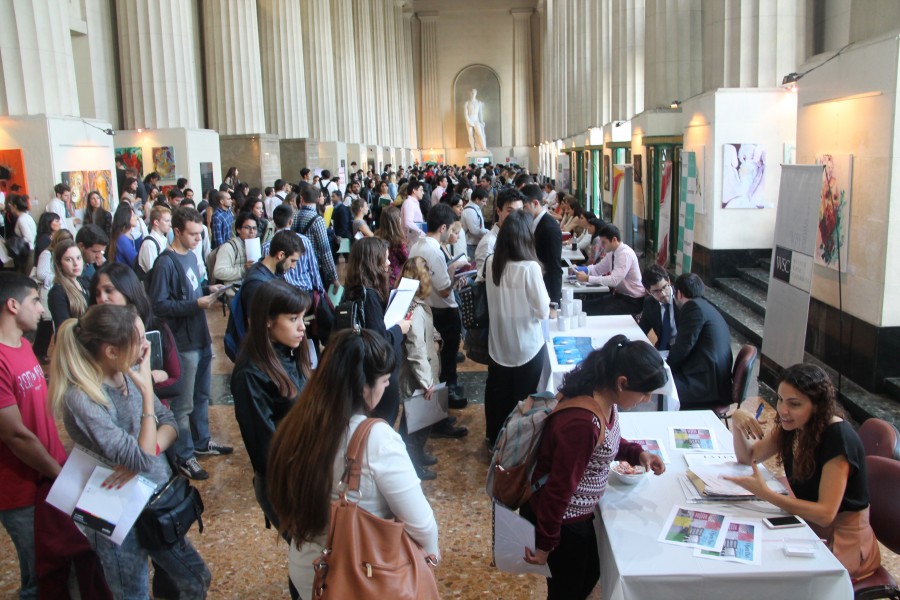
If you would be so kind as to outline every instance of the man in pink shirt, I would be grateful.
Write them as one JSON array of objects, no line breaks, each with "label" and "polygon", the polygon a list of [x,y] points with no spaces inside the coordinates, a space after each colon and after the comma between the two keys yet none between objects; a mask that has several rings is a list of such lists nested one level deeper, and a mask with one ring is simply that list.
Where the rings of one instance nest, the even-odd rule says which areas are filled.
[{"label": "man in pink shirt", "polygon": [[637,256],[632,248],[620,241],[620,230],[615,226],[607,223],[599,232],[602,247],[606,253],[605,257],[598,263],[585,268],[580,268],[575,272],[579,281],[608,286],[612,292],[588,303],[584,310],[590,315],[640,314],[643,309],[643,299],[647,293],[643,285]]},{"label": "man in pink shirt", "polygon": [[424,188],[422,182],[412,178],[407,185],[407,190],[408,196],[403,202],[401,208],[401,217],[403,226],[407,239],[407,243],[410,248],[414,242],[426,234],[419,225],[425,221],[418,202],[424,197]]},{"label": "man in pink shirt", "polygon": [[437,177],[437,185],[432,192],[431,199],[431,206],[434,206],[440,202],[442,198],[445,194],[448,186],[448,179],[446,175],[442,175]]}]

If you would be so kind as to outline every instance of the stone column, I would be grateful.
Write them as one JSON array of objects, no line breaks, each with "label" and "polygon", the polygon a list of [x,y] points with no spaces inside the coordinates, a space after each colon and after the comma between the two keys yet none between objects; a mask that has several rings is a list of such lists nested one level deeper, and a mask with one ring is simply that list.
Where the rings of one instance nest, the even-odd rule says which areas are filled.
[{"label": "stone column", "polygon": [[375,80],[373,96],[376,115],[376,145],[384,146],[389,144],[389,111],[389,105],[390,101],[387,74],[387,67],[383,51],[383,40],[386,34],[384,15],[381,5],[381,0],[364,0],[369,2],[372,19],[371,36],[373,40],[373,46],[374,76]]},{"label": "stone column", "polygon": [[353,0],[353,24],[355,32],[366,32],[366,35],[357,35],[355,47],[356,57],[356,67],[358,75],[358,90],[363,100],[360,104],[359,110],[360,118],[360,136],[363,143],[369,145],[375,144],[377,139],[375,85],[373,74],[375,53],[373,39],[372,16],[370,0]]},{"label": "stone column", "polygon": [[69,22],[68,3],[57,0],[33,0],[28,2],[4,0],[0,4],[0,63],[0,116],[23,116],[43,114],[49,116],[80,115],[75,75],[75,69]]},{"label": "stone column", "polygon": [[401,93],[404,99],[404,109],[407,126],[407,138],[404,144],[406,148],[413,149],[418,148],[417,120],[417,108],[415,100],[412,41],[412,19],[413,13],[408,4],[402,11],[402,62]]},{"label": "stone column", "polygon": [[645,55],[645,108],[650,109],[668,106],[674,100],[683,100],[702,91],[702,8],[700,0],[683,0],[673,3],[663,0],[646,0],[645,11],[646,34]]},{"label": "stone column", "polygon": [[513,85],[514,127],[513,146],[519,146],[531,145],[533,139],[534,123],[532,69],[531,16],[534,11],[530,8],[510,10],[514,21],[513,44]]},{"label": "stone column", "polygon": [[[334,63],[339,68],[334,73],[336,93],[337,138],[343,142],[356,143],[360,142],[360,101],[356,74],[358,70],[356,59],[355,40],[357,36],[364,37],[366,30],[354,31],[352,0],[331,0],[331,16],[334,56]],[[321,70],[318,75],[326,75]]]},{"label": "stone column", "polygon": [[265,117],[262,95],[262,81],[256,0],[203,0],[203,19],[206,54],[207,99],[209,120],[209,126],[223,135],[239,135],[265,132]]},{"label": "stone column", "polygon": [[301,4],[302,9],[301,22],[302,26],[308,100],[309,138],[320,141],[337,141],[336,101],[335,78],[339,75],[335,72],[332,42],[331,12],[329,0],[304,0]]},{"label": "stone column", "polygon": [[267,185],[281,176],[280,150],[277,136],[266,134],[265,112],[263,102],[263,86],[256,0],[203,0],[202,13],[206,59],[208,126],[220,133],[221,162],[224,171],[233,165],[239,169],[242,179],[254,186]]},{"label": "stone column", "polygon": [[382,39],[383,43],[383,51],[382,58],[385,62],[387,67],[388,95],[389,99],[388,106],[388,114],[389,122],[387,143],[392,147],[396,148],[402,145],[401,124],[399,72],[398,51],[398,41],[395,14],[395,0],[383,0],[382,9],[384,13],[385,33]]},{"label": "stone column", "polygon": [[308,137],[306,89],[302,39],[297,25],[300,21],[300,4],[292,0],[258,0],[259,33],[262,61],[262,77],[264,89],[264,101],[267,130],[283,139],[295,139]]},{"label": "stone column", "polygon": [[198,85],[193,67],[195,61],[191,6],[185,0],[116,0],[117,30],[121,80],[124,129],[151,128],[156,129],[180,127],[195,128],[199,126],[198,103]]},{"label": "stone column", "polygon": [[427,13],[418,13],[418,17],[421,23],[421,116],[422,148],[431,149],[443,148],[442,118],[440,108],[440,100],[437,77],[437,21],[438,15],[435,11]]}]

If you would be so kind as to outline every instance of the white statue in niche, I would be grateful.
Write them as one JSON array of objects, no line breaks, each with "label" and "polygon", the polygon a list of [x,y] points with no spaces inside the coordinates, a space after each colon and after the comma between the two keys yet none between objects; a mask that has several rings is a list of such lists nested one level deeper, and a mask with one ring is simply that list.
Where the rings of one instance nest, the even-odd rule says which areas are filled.
[{"label": "white statue in niche", "polygon": [[464,105],[464,114],[468,136],[469,145],[472,151],[486,151],[486,140],[483,111],[484,104],[477,97],[477,89],[472,89],[469,95],[469,99]]}]

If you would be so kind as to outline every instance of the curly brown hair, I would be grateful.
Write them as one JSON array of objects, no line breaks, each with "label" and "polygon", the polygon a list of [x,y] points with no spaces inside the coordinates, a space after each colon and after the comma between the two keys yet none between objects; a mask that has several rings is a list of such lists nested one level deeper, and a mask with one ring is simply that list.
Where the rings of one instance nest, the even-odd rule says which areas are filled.
[{"label": "curly brown hair", "polygon": [[[777,430],[778,462],[783,465],[786,457],[792,457],[793,477],[802,482],[813,476],[815,469],[815,454],[827,427],[835,416],[843,417],[843,412],[837,403],[836,391],[827,373],[818,366],[800,363],[786,368],[778,384],[787,383],[809,398],[813,406],[813,413],[805,426],[798,430],[786,431],[779,426]],[[781,425],[780,416],[776,416],[776,424]]]}]

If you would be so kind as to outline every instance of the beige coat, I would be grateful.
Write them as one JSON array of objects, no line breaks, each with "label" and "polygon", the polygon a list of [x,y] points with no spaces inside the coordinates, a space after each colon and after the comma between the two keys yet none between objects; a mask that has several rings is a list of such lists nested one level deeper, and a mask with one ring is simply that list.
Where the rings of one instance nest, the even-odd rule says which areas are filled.
[{"label": "beige coat", "polygon": [[440,363],[434,341],[435,335],[431,308],[418,298],[414,302],[410,328],[403,343],[403,360],[401,364],[399,375],[399,390],[401,399],[410,397],[416,389],[424,389],[438,382],[440,371]]}]

